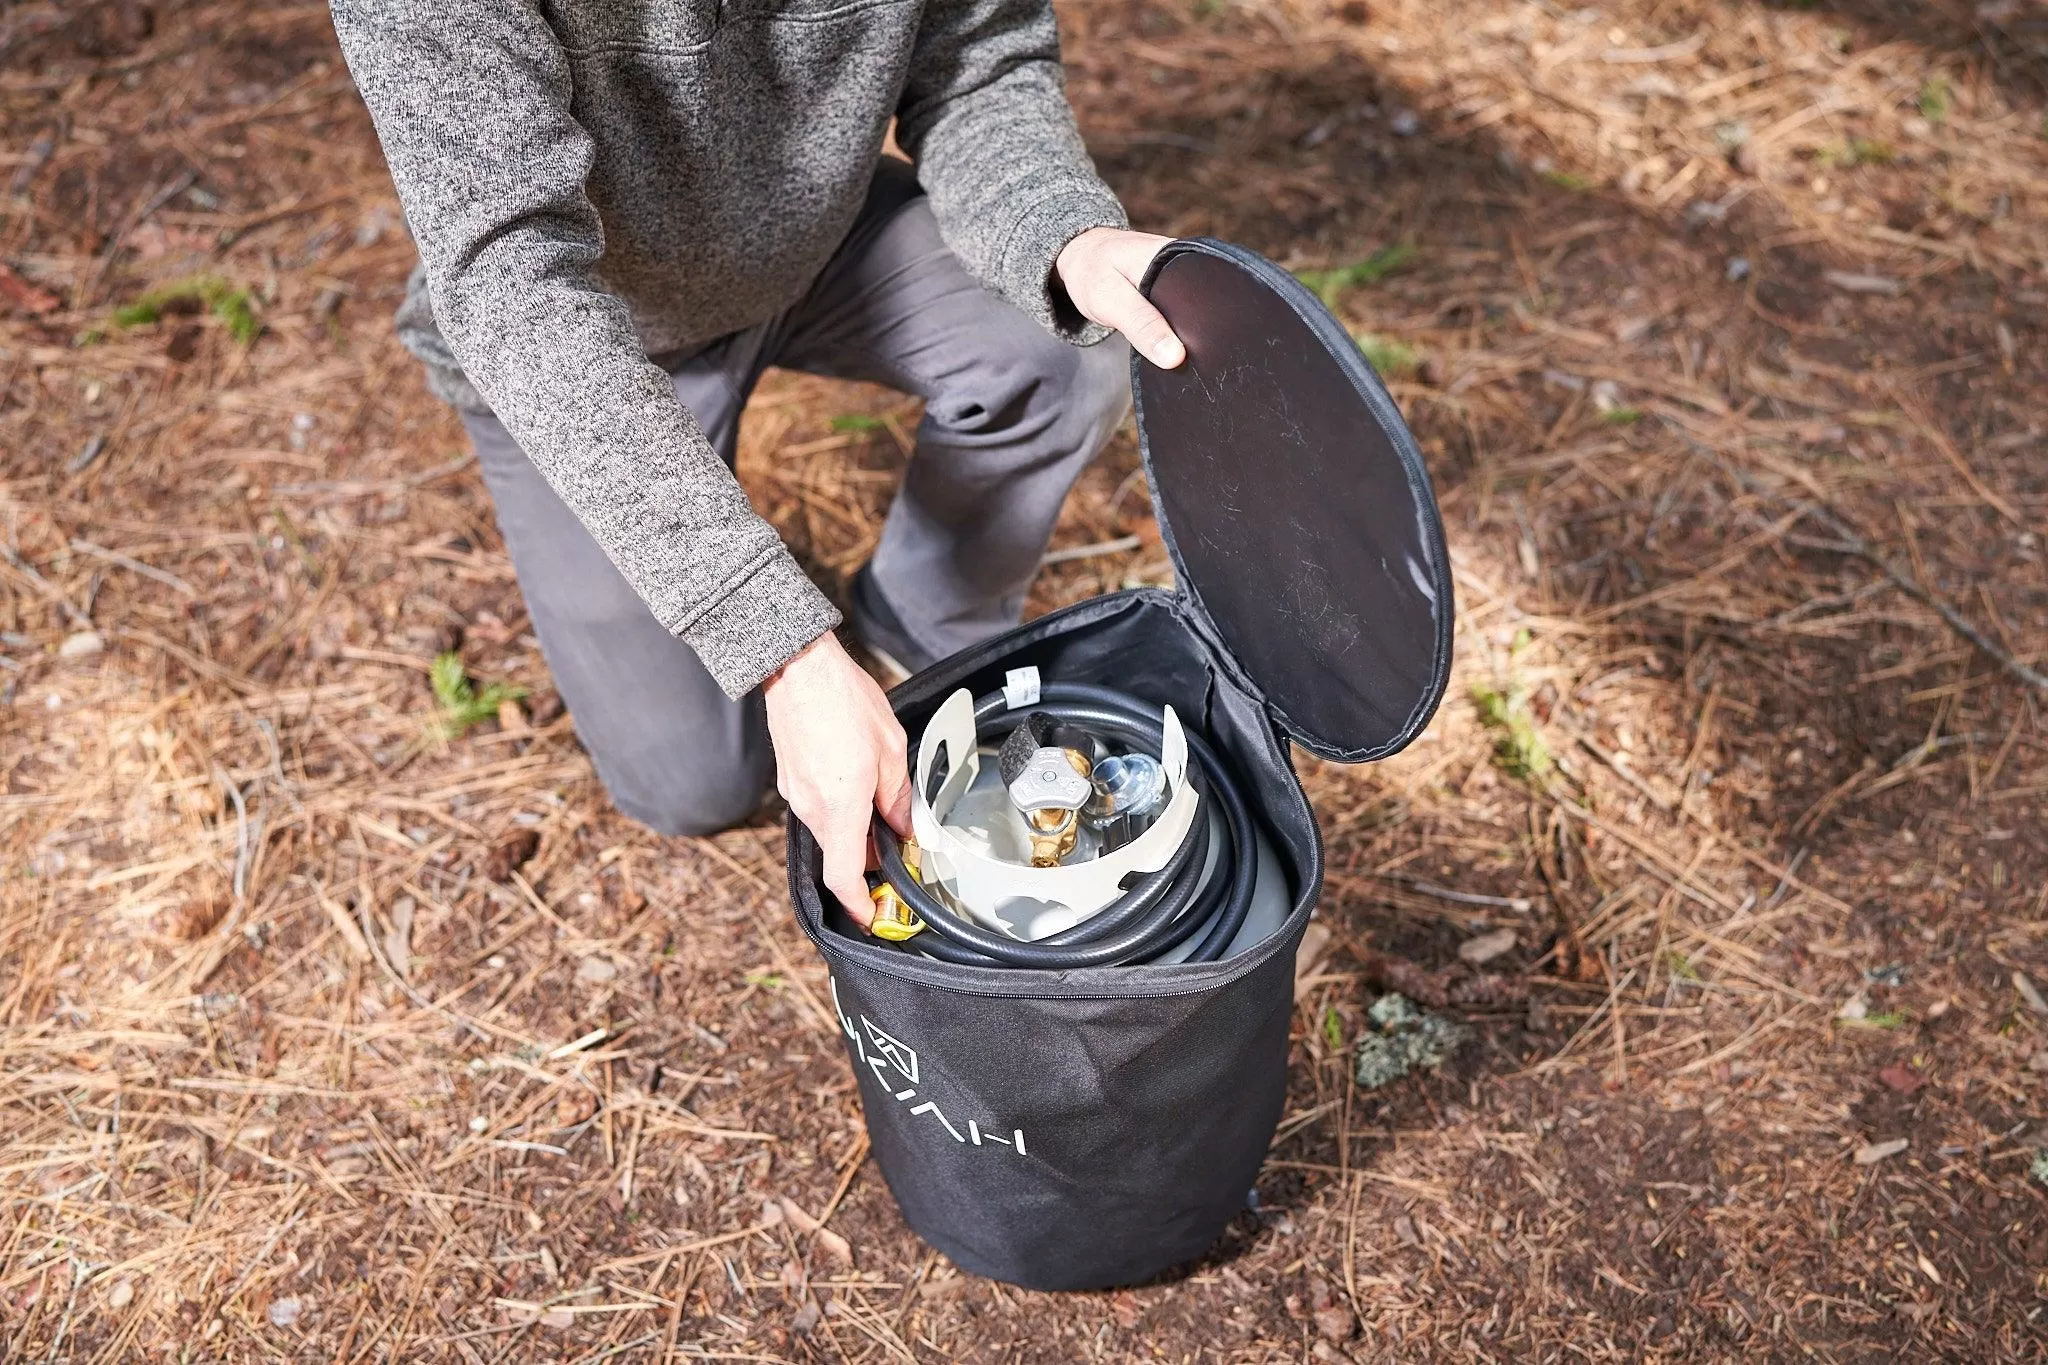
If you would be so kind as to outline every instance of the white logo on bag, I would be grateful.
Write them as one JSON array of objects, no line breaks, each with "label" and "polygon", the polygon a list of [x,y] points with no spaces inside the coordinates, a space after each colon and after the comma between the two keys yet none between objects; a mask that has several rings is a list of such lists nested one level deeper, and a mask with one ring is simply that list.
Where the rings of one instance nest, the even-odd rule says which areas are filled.
[{"label": "white logo on bag", "polygon": [[[921,1082],[917,1052],[901,1040],[882,1030],[864,1015],[860,1016],[858,1029],[840,1004],[835,978],[827,977],[836,1015],[861,1062],[867,1065],[894,1100],[907,1104],[919,1098],[916,1086]],[[998,1144],[1013,1148],[1020,1155],[1027,1155],[1024,1133],[1017,1127],[1008,1138],[983,1129],[976,1120],[968,1120],[966,1134],[955,1127],[935,1101],[927,1098],[908,1110],[912,1116],[932,1115],[958,1143],[975,1145]],[[897,1076],[910,1084],[899,1090]]]},{"label": "white logo on bag", "polygon": [[879,1056],[883,1057],[909,1081],[914,1084],[919,1081],[917,1054],[914,1050],[878,1028],[863,1015],[862,1022],[869,1044]]}]

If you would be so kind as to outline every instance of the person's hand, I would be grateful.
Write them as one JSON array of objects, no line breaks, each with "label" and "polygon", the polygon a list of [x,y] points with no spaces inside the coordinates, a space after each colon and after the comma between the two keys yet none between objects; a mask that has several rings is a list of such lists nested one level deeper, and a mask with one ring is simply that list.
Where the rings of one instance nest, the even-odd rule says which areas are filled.
[{"label": "person's hand", "polygon": [[1105,227],[1091,228],[1069,241],[1056,258],[1055,272],[1077,310],[1088,319],[1122,333],[1139,353],[1162,368],[1176,368],[1187,358],[1185,348],[1164,318],[1138,289],[1153,256],[1172,239],[1166,237]]},{"label": "person's hand", "polygon": [[910,833],[910,788],[905,761],[907,739],[878,684],[854,662],[829,631],[784,664],[763,686],[768,726],[777,759],[777,789],[822,847],[824,883],[864,929],[874,914],[864,879],[872,816],[878,808],[899,836]]}]

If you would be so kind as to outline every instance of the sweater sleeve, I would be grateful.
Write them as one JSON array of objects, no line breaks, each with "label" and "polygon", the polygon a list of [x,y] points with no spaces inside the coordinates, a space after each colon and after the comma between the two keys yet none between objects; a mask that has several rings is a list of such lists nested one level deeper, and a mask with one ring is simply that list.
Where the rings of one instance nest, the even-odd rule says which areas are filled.
[{"label": "sweater sleeve", "polygon": [[1058,253],[1072,238],[1095,226],[1127,227],[1123,208],[1095,171],[1065,97],[1057,28],[1050,0],[951,0],[927,6],[898,119],[898,141],[914,161],[947,245],[982,283],[1070,341],[1089,345],[1108,333],[1076,313],[1051,273]]},{"label": "sweater sleeve", "polygon": [[691,645],[728,695],[741,696],[840,619],[739,486],[674,393],[666,374],[644,356],[627,307],[597,281],[592,269],[604,250],[603,227],[583,188],[594,157],[591,139],[570,113],[571,79],[565,54],[531,0],[332,0],[333,18],[346,60],[370,112],[423,263],[437,326],[478,392],[665,627]]}]

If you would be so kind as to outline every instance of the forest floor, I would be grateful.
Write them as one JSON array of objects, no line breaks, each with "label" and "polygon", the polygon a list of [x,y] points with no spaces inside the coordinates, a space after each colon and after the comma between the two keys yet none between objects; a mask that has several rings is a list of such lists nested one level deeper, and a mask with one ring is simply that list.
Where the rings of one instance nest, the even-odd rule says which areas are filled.
[{"label": "forest floor", "polygon": [[[14,4],[0,16],[0,1360],[1111,1360],[2039,1360],[2048,1348],[2048,1192],[2028,1171],[2048,1135],[2048,695],[2022,675],[2048,666],[2048,18],[2027,0],[1602,0],[1072,0],[1062,5],[1074,105],[1101,167],[1144,228],[1235,239],[1314,277],[1390,379],[1430,462],[1457,572],[1458,652],[1451,694],[1421,741],[1375,766],[1300,764],[1329,848],[1316,952],[1301,962],[1287,1110],[1249,1211],[1198,1265],[1115,1293],[1028,1294],[962,1274],[908,1232],[872,1162],[819,962],[787,912],[778,812],[715,839],[659,839],[612,812],[560,710],[457,420],[429,396],[389,322],[415,253],[321,4]],[[885,392],[775,373],[748,410],[740,469],[751,495],[833,593],[871,548],[917,409]],[[1528,1003],[1458,1008],[1476,1039],[1440,1071],[1362,1091],[1349,1056],[1390,973],[1457,983],[1461,947],[1508,930],[1486,972]],[[1070,500],[1032,610],[1170,576],[1126,431]],[[529,691],[457,740],[434,731],[430,662],[454,648],[473,678]]]}]

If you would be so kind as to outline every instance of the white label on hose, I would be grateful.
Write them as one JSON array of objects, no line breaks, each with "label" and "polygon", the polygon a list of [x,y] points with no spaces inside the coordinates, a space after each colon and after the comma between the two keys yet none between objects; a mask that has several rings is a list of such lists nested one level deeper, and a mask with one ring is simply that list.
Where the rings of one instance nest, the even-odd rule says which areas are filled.
[{"label": "white label on hose", "polygon": [[1034,705],[1040,700],[1041,688],[1040,674],[1035,666],[1008,670],[1003,691],[1008,709],[1012,710]]}]

